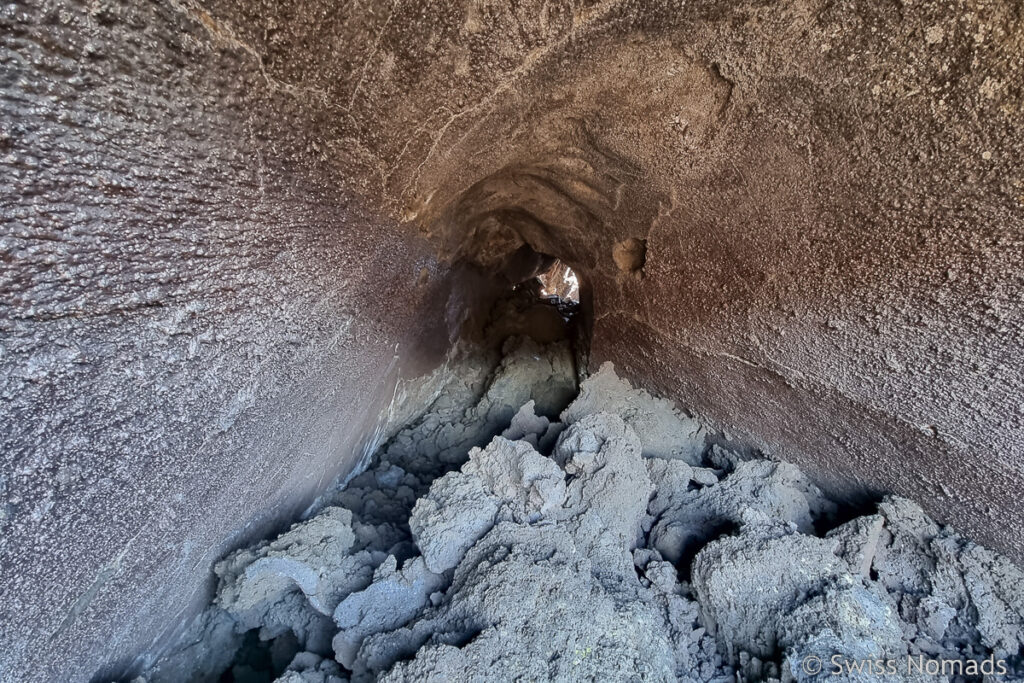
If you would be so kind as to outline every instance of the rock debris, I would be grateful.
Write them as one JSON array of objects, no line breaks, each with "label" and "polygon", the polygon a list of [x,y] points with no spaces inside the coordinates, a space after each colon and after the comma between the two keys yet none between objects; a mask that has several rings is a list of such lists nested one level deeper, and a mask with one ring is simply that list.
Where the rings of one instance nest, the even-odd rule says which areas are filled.
[{"label": "rock debris", "polygon": [[[490,374],[478,366],[382,448],[367,470],[325,499],[319,511],[274,539],[234,552],[216,565],[217,594],[186,640],[137,681],[220,680],[307,683],[524,680],[677,681],[701,683],[740,681],[878,680],[877,672],[833,672],[831,661],[899,661],[889,680],[935,680],[905,667],[908,658],[1004,662],[1009,676],[1020,675],[1024,632],[1024,575],[1017,566],[932,521],[910,500],[887,496],[872,513],[838,523],[839,508],[793,465],[749,456],[715,442],[700,422],[618,378],[610,364],[582,383],[576,399],[571,355],[564,342],[542,346],[523,338],[506,343],[504,358]],[[826,664],[816,677],[801,665],[810,657]],[[944,680],[983,680],[965,673]]]}]

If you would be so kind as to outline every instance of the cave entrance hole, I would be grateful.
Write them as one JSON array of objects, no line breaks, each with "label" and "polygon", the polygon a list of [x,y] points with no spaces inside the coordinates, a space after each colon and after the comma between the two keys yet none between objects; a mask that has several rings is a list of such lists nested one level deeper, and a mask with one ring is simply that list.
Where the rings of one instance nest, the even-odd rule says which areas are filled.
[{"label": "cave entrance hole", "polygon": [[573,317],[579,310],[581,303],[581,280],[574,270],[567,264],[559,259],[548,255],[534,254],[534,258],[539,259],[540,263],[523,279],[515,278],[519,281],[513,286],[513,290],[526,295],[529,299],[558,308],[567,320]]},{"label": "cave entrance hole", "polygon": [[571,305],[578,305],[580,301],[580,287],[578,277],[571,267],[556,258],[549,268],[536,276],[540,284],[540,296],[556,299],[556,303],[563,303]]}]

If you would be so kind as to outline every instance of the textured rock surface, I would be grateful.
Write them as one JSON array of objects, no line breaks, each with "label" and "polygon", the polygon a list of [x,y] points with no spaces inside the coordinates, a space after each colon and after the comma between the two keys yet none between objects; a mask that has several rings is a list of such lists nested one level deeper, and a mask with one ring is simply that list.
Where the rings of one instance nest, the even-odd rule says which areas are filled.
[{"label": "textured rock surface", "polygon": [[[730,469],[708,469],[682,460],[643,456],[641,437],[616,413],[588,412],[603,388],[632,390],[626,383],[609,386],[607,376],[587,379],[577,400],[563,413],[576,416],[548,457],[536,451],[533,442],[496,436],[485,448],[473,448],[457,470],[438,458],[431,473],[420,460],[418,475],[409,475],[382,448],[369,469],[345,489],[351,509],[331,506],[272,541],[238,552],[219,566],[218,598],[179,649],[138,682],[215,680],[218,670],[286,683],[340,676],[353,681],[584,681],[627,680],[723,683],[740,680],[774,683],[821,680],[802,666],[814,656],[832,673],[836,655],[858,667],[880,660],[900,682],[930,680],[908,669],[908,656],[960,661],[998,660],[1014,675],[1024,674],[1024,573],[1006,559],[935,524],[909,499],[887,498],[874,514],[857,517],[818,536],[814,529],[828,526],[836,511],[793,465],[745,459],[714,444],[707,459],[734,464]],[[352,560],[373,572],[360,586],[350,582],[330,621],[312,626],[296,615],[317,612],[318,593],[303,586],[290,565],[277,565],[277,584],[267,575],[223,571],[257,555],[250,568],[270,558],[309,563],[319,551],[325,576]],[[387,515],[398,534],[380,533],[364,549],[351,532],[381,491],[392,490],[403,481],[425,490],[414,506],[392,505]],[[669,517],[700,543],[695,554],[666,561],[654,532]],[[869,683],[879,675],[859,669],[823,678]],[[262,588],[261,612],[237,608]],[[509,376],[530,359],[509,357],[500,376]],[[332,634],[333,655],[343,668],[328,666],[324,641]],[[405,436],[432,439],[432,431],[412,427]],[[703,512],[681,515],[678,502]],[[280,586],[292,587],[282,600]]]},{"label": "textured rock surface", "polygon": [[[666,472],[665,465],[654,464],[650,466],[659,486],[659,494],[651,504],[652,512],[658,515],[658,521],[651,530],[651,542],[665,558],[677,563],[684,559],[691,560],[695,548],[702,546],[709,538],[731,528],[752,528],[777,525],[781,520],[803,533],[813,533],[815,519],[819,519],[834,508],[795,466],[789,464],[757,460],[736,463],[729,476],[720,481],[708,478],[701,487],[691,491],[681,480],[680,473],[697,483],[699,468],[693,468],[687,473]],[[714,495],[708,495],[702,490],[706,486],[714,487]]]},{"label": "textured rock surface", "polygon": [[[80,681],[99,659],[119,672],[127,657],[192,616],[212,560],[288,520],[371,448],[398,376],[424,373],[439,362],[465,306],[413,228],[428,234],[442,253],[510,272],[522,245],[559,257],[580,275],[593,326],[592,366],[608,359],[654,393],[676,399],[769,454],[797,463],[826,492],[892,491],[920,500],[931,516],[1023,560],[1022,325],[1024,32],[1015,3],[719,2],[657,2],[368,3],[183,0],[151,5],[124,0],[7,2],[0,13],[0,580],[7,590],[0,611],[4,670]],[[948,609],[932,602],[926,621],[937,629]],[[480,289],[462,278],[456,292]]]},{"label": "textured rock surface", "polygon": [[741,650],[762,659],[770,659],[779,648],[779,631],[786,626],[780,615],[791,614],[808,596],[821,592],[848,571],[833,553],[829,542],[804,535],[763,536],[748,533],[713,541],[695,557],[693,569],[694,588],[704,614],[704,625],[717,637],[729,660],[736,662]]},{"label": "textured rock surface", "polygon": [[[339,6],[331,0],[311,0],[297,8],[268,1],[211,0],[186,4],[179,15],[155,17],[148,29],[192,20],[199,50],[215,46],[221,59],[309,115],[294,126],[309,138],[293,152],[296,159],[321,160],[360,191],[363,201],[432,235],[445,254],[466,256],[497,272],[525,245],[563,259],[582,277],[593,314],[593,361],[613,360],[625,376],[714,420],[716,424],[799,466],[834,495],[891,490],[917,499],[942,520],[1021,559],[1022,411],[1021,322],[1024,137],[1023,31],[1013,2],[861,5],[853,2],[631,2],[476,4]],[[623,272],[614,255],[642,241],[643,258],[618,259],[633,272]]]},{"label": "textured rock surface", "polygon": [[216,559],[293,519],[339,474],[345,474],[403,410],[398,379],[417,375],[440,363],[461,309],[445,266],[438,265],[429,248],[352,202],[352,189],[317,152],[309,95],[264,76],[250,54],[206,23],[203,11],[175,4],[29,2],[5,4],[0,11],[0,581],[0,677],[16,680],[86,680],[106,663],[115,674],[137,654],[190,619],[207,598],[209,569]]},{"label": "textured rock surface", "polygon": [[698,421],[689,416],[680,414],[670,401],[655,398],[642,389],[632,387],[618,377],[612,364],[605,362],[581,389],[582,394],[560,417],[565,423],[571,424],[584,416],[600,412],[615,413],[640,437],[643,454],[647,457],[681,459],[693,464],[699,464],[705,447],[706,431]]}]

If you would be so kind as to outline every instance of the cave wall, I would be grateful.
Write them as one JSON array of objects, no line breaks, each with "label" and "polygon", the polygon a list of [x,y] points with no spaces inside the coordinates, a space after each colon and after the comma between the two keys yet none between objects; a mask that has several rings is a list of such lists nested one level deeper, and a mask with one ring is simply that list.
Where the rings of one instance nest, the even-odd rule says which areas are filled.
[{"label": "cave wall", "polygon": [[[933,516],[1019,559],[1024,559],[1022,489],[1022,277],[1024,218],[1024,20],[1016,3],[718,2],[648,2],[386,3],[364,12],[313,1],[294,10],[220,0],[210,10],[227,17],[280,74],[323,88],[346,114],[335,121],[341,138],[356,140],[337,152],[368,179],[368,197],[432,239],[445,255],[493,266],[522,243],[563,259],[581,273],[594,298],[593,361],[613,360],[631,378],[679,401],[769,454],[796,462],[833,493],[855,500],[890,490],[919,499]],[[615,263],[615,248],[633,239],[647,246],[642,270],[626,273]]]},{"label": "cave wall", "polygon": [[127,1],[119,4],[22,3],[0,9],[0,212],[0,681],[76,681],[121,674],[137,655],[151,653],[207,601],[213,561],[291,521],[339,474],[344,475],[386,428],[387,410],[397,411],[398,381],[422,374],[441,361],[449,340],[450,273],[424,241],[401,234],[392,220],[361,208],[312,135],[323,109],[317,94],[266,77],[250,54],[212,27],[200,10]]},{"label": "cave wall", "polygon": [[[1021,559],[1021,460],[1021,303],[1024,218],[1024,63],[1024,25],[1019,4],[1004,2],[650,2],[381,3],[360,7],[313,0],[298,6],[215,0],[207,6],[261,56],[276,77],[321,89],[336,106],[336,161],[364,177],[368,200],[432,239],[444,255],[493,265],[523,242],[570,263],[586,280],[594,299],[593,361],[615,360],[627,375],[708,416],[728,431],[814,473],[822,485],[852,498],[891,490],[918,498],[936,518]],[[621,272],[614,260],[615,245],[632,238],[646,242],[646,263],[639,273]]]},{"label": "cave wall", "polygon": [[[1021,387],[1024,169],[1024,31],[1019,3],[717,2],[377,2],[212,0],[146,4],[98,2],[8,3],[2,11],[2,342],[2,575],[4,668],[26,678],[86,680],[99,665],[114,671],[190,615],[213,558],[300,509],[334,474],[350,467],[400,374],[418,375],[436,364],[451,337],[459,283],[443,264],[456,258],[493,264],[522,244],[559,257],[579,271],[593,301],[592,364],[612,359],[628,377],[701,413],[736,437],[798,464],[834,493],[897,492],[918,498],[933,516],[1019,560],[1024,559]],[[639,270],[613,255],[630,238],[645,245]]]}]

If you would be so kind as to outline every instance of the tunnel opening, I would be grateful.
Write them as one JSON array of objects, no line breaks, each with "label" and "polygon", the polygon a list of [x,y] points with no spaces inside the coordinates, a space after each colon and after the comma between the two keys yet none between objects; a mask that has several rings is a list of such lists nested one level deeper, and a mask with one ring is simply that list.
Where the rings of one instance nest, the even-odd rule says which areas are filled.
[{"label": "tunnel opening", "polygon": [[535,277],[541,285],[540,290],[541,295],[554,299],[558,304],[573,305],[578,305],[580,301],[579,294],[579,278],[573,269],[556,258],[549,268]]},{"label": "tunnel opening", "polygon": [[516,279],[512,287],[513,293],[526,299],[556,308],[568,322],[581,312],[581,297],[586,288],[581,285],[581,279],[571,267],[556,257],[538,254],[539,264],[533,273]]},{"label": "tunnel opening", "polygon": [[[462,342],[499,350],[510,337],[527,337],[541,344],[565,343],[572,355],[577,380],[583,377],[588,360],[593,316],[591,290],[583,276],[566,260],[536,248],[515,231],[510,231],[507,223],[488,219],[477,222],[470,236],[461,245],[454,260],[477,273],[480,289],[490,293],[478,298],[477,304],[466,318],[458,335]],[[557,412],[545,414],[550,418],[557,418]]]},{"label": "tunnel opening", "polygon": [[[637,671],[622,662],[642,662],[658,681],[691,677],[696,659],[704,683],[723,680],[776,681],[831,628],[852,643],[874,638],[872,648],[887,652],[987,652],[977,611],[950,612],[968,600],[954,586],[936,602],[924,603],[902,577],[937,571],[936,551],[919,543],[911,556],[902,550],[929,520],[908,501],[885,498],[872,509],[842,510],[796,467],[767,458],[753,443],[732,440],[710,422],[629,384],[609,365],[591,368],[595,273],[611,272],[620,292],[646,284],[647,240],[617,235],[561,188],[572,183],[565,177],[516,168],[480,181],[456,199],[435,226],[448,241],[446,257],[460,275],[450,283],[446,322],[452,348],[414,412],[343,478],[328,488],[292,527],[276,537],[232,552],[215,565],[216,591],[207,609],[144,677],[147,683],[174,681],[276,682],[471,679],[482,657],[541,680],[631,679]],[[585,234],[604,242],[605,263],[577,258],[577,241]],[[874,623],[870,634],[858,628],[896,603],[911,621]],[[850,624],[833,624],[822,614],[853,613]],[[767,600],[761,586],[774,582],[781,587]],[[972,569],[964,565],[947,570],[966,578]],[[947,626],[958,640],[942,641]],[[802,609],[799,620],[782,616]],[[998,637],[1013,637],[1011,624]]]},{"label": "tunnel opening", "polygon": [[552,341],[558,338],[568,339],[577,360],[577,366],[581,367],[588,353],[587,316],[581,299],[587,292],[585,285],[581,288],[580,278],[572,268],[557,258],[541,255],[541,263],[536,272],[513,285],[507,300],[502,296],[495,305],[492,315],[495,324],[499,329],[506,328],[504,336],[516,333],[525,334],[541,341]]}]

